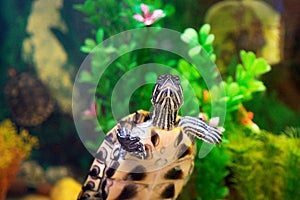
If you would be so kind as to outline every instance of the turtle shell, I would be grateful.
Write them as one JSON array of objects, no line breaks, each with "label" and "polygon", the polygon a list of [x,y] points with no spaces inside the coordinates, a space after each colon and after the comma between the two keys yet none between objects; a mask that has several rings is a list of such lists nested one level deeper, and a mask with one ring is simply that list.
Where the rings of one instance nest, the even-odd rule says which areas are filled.
[{"label": "turtle shell", "polygon": [[5,88],[6,99],[8,107],[13,119],[18,125],[25,126],[35,126],[40,124],[47,119],[52,112],[54,108],[54,101],[49,94],[47,89],[41,81],[36,77],[28,73],[21,73],[23,74],[13,76],[7,84]]},{"label": "turtle shell", "polygon": [[[150,200],[171,199],[176,199],[192,173],[194,165],[194,159],[196,151],[196,146],[192,137],[183,133],[182,128],[177,127],[169,131],[164,130],[153,127],[149,121],[149,112],[140,110],[135,113],[127,116],[120,121],[108,134],[98,150],[96,157],[91,167],[88,175],[78,199],[92,199],[96,200],[113,199],[115,200],[128,199],[140,200],[145,198]],[[122,158],[120,145],[117,139],[117,129],[128,125],[128,129],[132,130],[132,135],[138,135],[145,147],[146,156],[143,160],[128,153]]]}]

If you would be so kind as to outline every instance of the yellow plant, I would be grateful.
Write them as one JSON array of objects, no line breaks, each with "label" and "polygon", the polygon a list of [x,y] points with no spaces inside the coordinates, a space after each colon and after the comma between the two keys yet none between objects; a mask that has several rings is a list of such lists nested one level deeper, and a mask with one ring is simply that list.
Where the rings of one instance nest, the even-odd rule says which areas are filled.
[{"label": "yellow plant", "polygon": [[22,129],[19,134],[13,124],[10,120],[5,120],[0,123],[0,153],[1,157],[0,162],[0,200],[3,200],[5,197],[11,181],[15,176],[19,168],[21,162],[29,156],[32,148],[38,145],[38,141],[37,138],[30,135],[26,129]]}]

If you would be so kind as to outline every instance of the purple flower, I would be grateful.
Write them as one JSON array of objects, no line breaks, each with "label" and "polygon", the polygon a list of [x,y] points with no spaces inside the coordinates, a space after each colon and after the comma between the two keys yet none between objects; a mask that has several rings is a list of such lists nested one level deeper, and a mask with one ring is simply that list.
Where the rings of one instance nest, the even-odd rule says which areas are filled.
[{"label": "purple flower", "polygon": [[90,108],[85,110],[84,112],[83,110],[83,115],[86,116],[95,118],[96,116],[97,118],[97,106],[95,102],[91,102],[90,104]]},{"label": "purple flower", "polygon": [[139,14],[136,14],[132,17],[136,20],[142,22],[147,26],[148,26],[152,25],[155,21],[163,17],[165,17],[165,12],[164,14],[163,10],[159,9],[154,10],[151,14],[149,7],[150,6],[144,5],[146,4],[141,4],[140,6],[143,13],[143,15]]}]

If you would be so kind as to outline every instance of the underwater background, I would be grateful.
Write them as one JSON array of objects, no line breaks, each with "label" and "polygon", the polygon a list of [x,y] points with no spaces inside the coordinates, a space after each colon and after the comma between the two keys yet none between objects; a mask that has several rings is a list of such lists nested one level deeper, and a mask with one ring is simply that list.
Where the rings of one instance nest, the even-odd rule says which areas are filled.
[{"label": "underwater background", "polygon": [[[198,47],[204,48],[212,62],[216,64],[221,74],[226,96],[222,101],[226,103],[226,117],[223,125],[225,129],[223,144],[214,148],[205,158],[196,158],[194,172],[178,199],[300,199],[300,18],[300,3],[296,0],[241,0],[207,1],[193,0],[179,1],[147,0],[143,1],[135,0],[32,0],[22,1],[0,1],[1,42],[0,108],[0,199],[42,199],[61,200],[76,199],[93,158],[87,149],[97,149],[101,136],[95,135],[93,140],[85,142],[85,147],[77,133],[73,118],[82,118],[87,128],[86,132],[97,133],[100,128],[105,132],[109,131],[116,122],[113,118],[111,104],[112,90],[123,74],[145,63],[160,63],[169,66],[188,79],[196,94],[197,99],[189,99],[190,93],[185,92],[185,105],[194,104],[208,120],[211,116],[211,103],[215,98],[204,82],[202,77],[191,64],[178,56],[157,50],[143,49],[126,54],[119,58],[106,70],[97,84],[96,99],[87,107],[81,107],[81,116],[73,115],[72,106],[73,84],[82,62],[89,53],[94,54],[91,58],[91,70],[81,72],[78,76],[81,83],[93,85],[106,55],[113,55],[122,50],[110,46],[106,46],[105,52],[92,52],[93,48],[107,38],[126,30],[151,26],[175,30],[193,39],[183,41],[190,45],[189,54]],[[137,89],[129,100],[129,110],[133,112],[139,109],[148,110],[151,106],[150,98],[153,84],[148,84]],[[134,19],[134,14],[144,14],[140,7],[141,3],[148,5],[150,10],[162,9],[165,15],[159,19],[152,19],[150,24]],[[145,74],[141,73],[135,76],[152,83],[158,74],[150,71]],[[189,114],[197,116],[196,110],[191,110]],[[123,104],[116,104],[117,109],[123,109]],[[218,93],[219,85],[215,85],[214,92]],[[142,39],[146,40],[150,36],[144,35]],[[214,71],[210,78],[216,78]],[[197,140],[199,147],[203,144]]]}]

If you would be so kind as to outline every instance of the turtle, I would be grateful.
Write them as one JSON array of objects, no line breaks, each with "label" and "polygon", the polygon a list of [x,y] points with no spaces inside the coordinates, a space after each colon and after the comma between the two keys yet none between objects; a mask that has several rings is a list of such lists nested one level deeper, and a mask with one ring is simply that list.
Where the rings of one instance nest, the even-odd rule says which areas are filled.
[{"label": "turtle", "polygon": [[153,200],[168,199],[176,199],[192,173],[194,166],[194,160],[196,153],[196,145],[195,138],[201,139],[208,143],[217,144],[222,143],[222,129],[207,123],[200,118],[189,116],[179,116],[178,112],[183,103],[183,92],[179,77],[171,74],[159,75],[153,89],[151,100],[153,107],[152,111],[139,110],[122,118],[106,135],[102,143],[95,154],[95,158],[91,166],[86,179],[78,196],[78,200],[121,200],[128,199],[132,200],[145,199]]},{"label": "turtle", "polygon": [[19,74],[13,69],[9,69],[8,72],[11,78],[5,87],[6,101],[11,115],[13,119],[18,125],[23,126],[35,126],[39,125],[47,119],[52,113],[54,109],[55,103],[54,99],[52,98],[45,85],[35,76],[29,73],[25,72]]}]

